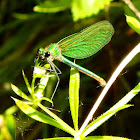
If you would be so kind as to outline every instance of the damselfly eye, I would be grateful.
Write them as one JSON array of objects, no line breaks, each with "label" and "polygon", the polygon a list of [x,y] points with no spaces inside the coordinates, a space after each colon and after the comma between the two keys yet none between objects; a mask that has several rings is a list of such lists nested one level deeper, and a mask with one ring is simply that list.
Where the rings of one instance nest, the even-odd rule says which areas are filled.
[{"label": "damselfly eye", "polygon": [[37,54],[41,54],[42,52],[43,51],[39,48],[37,51]]},{"label": "damselfly eye", "polygon": [[40,53],[40,49],[38,49],[37,52],[38,55]]},{"label": "damselfly eye", "polygon": [[49,57],[50,56],[50,52],[46,52],[45,55],[45,57]]}]

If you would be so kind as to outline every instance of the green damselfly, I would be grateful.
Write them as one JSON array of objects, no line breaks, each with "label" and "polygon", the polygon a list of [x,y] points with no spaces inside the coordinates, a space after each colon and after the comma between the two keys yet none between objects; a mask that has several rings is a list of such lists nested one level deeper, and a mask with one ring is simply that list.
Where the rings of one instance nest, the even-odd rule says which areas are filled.
[{"label": "green damselfly", "polygon": [[[43,49],[43,48],[38,49],[38,55],[41,60],[47,60],[48,64],[49,62],[51,66],[58,79],[58,81],[56,87],[57,88],[58,85],[60,80],[58,74],[60,74],[61,73],[59,69],[54,65],[53,60],[57,60],[66,64],[70,66],[71,67],[73,67],[79,71],[93,78],[98,81],[101,86],[105,86],[106,84],[105,80],[99,76],[92,72],[78,65],[64,57],[65,56],[70,57],[76,59],[83,59],[88,57],[91,56],[96,53],[110,41],[113,34],[114,34],[114,29],[110,22],[106,21],[101,21],[86,28],[82,30],[78,33],[76,33],[66,37],[58,42],[58,43],[51,44],[51,45]],[[55,89],[54,94],[56,90],[56,89]]]}]

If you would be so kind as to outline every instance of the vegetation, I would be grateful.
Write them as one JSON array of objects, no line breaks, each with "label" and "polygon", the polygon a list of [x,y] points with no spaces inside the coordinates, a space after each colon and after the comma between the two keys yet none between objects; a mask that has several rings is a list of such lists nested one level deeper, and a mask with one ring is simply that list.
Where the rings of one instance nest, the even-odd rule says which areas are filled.
[{"label": "vegetation", "polygon": [[[139,45],[140,41],[140,4],[139,0],[134,0],[131,2],[128,0],[117,1],[109,0],[66,0],[51,0],[37,1],[27,0],[19,2],[15,0],[10,1],[6,0],[2,0],[0,7],[0,31],[1,37],[0,60],[0,82],[1,86],[0,91],[1,101],[0,105],[1,109],[0,122],[0,139],[5,140],[24,139],[28,140],[37,139],[87,139],[125,139],[140,139],[138,121],[139,123],[139,96],[133,99],[130,104],[126,104],[140,91],[140,76],[139,65],[140,49]],[[112,87],[111,82],[104,88],[99,86],[95,80],[83,74],[79,73],[73,69],[69,72],[70,68],[65,64],[55,61],[54,63],[59,67],[62,72],[60,76],[60,83],[52,101],[50,99],[56,85],[57,79],[54,73],[50,73],[50,65],[42,64],[38,62],[37,55],[37,49],[48,46],[49,44],[57,42],[61,39],[88,26],[104,19],[111,22],[115,29],[115,33],[110,43],[103,48],[100,52],[89,58],[81,60],[76,60],[76,63],[98,74],[108,81],[112,74],[121,62],[120,71],[115,73]],[[85,123],[86,115],[96,107],[92,106],[100,103],[97,99],[99,95],[105,95],[105,88],[110,88],[103,103],[99,106],[98,110],[93,111]],[[132,56],[128,55],[129,52],[134,52]],[[124,58],[126,59],[121,63]],[[118,112],[123,109],[125,110]],[[70,81],[69,74],[70,73]]]}]

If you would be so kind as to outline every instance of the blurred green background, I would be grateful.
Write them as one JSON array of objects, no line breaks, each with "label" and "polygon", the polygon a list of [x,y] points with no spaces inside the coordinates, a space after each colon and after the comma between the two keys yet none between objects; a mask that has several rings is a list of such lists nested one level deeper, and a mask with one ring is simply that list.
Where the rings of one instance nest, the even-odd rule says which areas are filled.
[{"label": "blurred green background", "polygon": [[[12,83],[27,93],[27,90],[22,75],[22,69],[24,69],[26,75],[31,82],[34,62],[37,53],[37,49],[41,47],[45,47],[52,43],[58,42],[59,40],[88,26],[102,20],[107,20],[111,22],[115,29],[115,33],[109,44],[105,46],[102,50],[93,56],[83,60],[76,60],[76,63],[94,72],[107,80],[108,80],[114,70],[121,61],[140,41],[140,36],[131,28],[127,24],[125,15],[128,11],[125,9],[129,9],[123,1],[119,0],[95,0],[95,2],[92,0],[24,0],[20,1],[14,0],[1,0],[0,5],[0,113],[6,121],[5,111],[10,107],[14,105],[14,102],[11,98],[11,96],[16,96],[11,89],[10,83]],[[139,95],[130,103],[135,105],[134,106],[118,113],[94,132],[92,135],[110,135],[126,137],[136,139],[140,139],[139,127],[140,113],[140,101],[139,103],[140,96]],[[13,125],[13,132],[9,131],[9,138],[3,137],[4,140],[10,140],[15,139],[19,140],[23,139],[30,140],[40,138],[60,136],[67,136],[67,134],[52,127],[34,121],[26,116],[16,108],[11,114],[13,115],[17,123]],[[140,79],[140,55],[137,55],[128,66],[124,69],[115,82],[100,107],[96,113],[96,117],[101,114],[112,106],[136,85]],[[95,80],[81,73],[80,94],[80,98],[79,127],[87,115],[92,105],[93,105],[103,88],[99,86]],[[56,112],[62,119],[70,124],[72,124],[71,118],[69,113],[68,98],[69,74],[70,67],[57,61],[55,63],[62,72],[60,83],[54,98],[54,108],[59,110],[62,112]],[[46,90],[48,94],[52,93],[57,81],[57,78],[51,78],[48,86]],[[134,0],[131,2],[136,3],[135,6],[140,11],[140,5],[138,1]],[[0,121],[0,130],[5,125]],[[5,134],[8,134],[7,130]]]}]

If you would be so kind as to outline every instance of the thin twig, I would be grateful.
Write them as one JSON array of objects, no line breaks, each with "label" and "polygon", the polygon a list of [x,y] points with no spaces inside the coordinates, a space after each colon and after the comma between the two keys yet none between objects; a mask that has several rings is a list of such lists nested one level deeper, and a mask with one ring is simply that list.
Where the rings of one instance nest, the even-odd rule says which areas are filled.
[{"label": "thin twig", "polygon": [[139,19],[140,21],[140,12],[138,11],[130,0],[121,0],[123,1],[128,5],[130,9],[134,12]]}]

